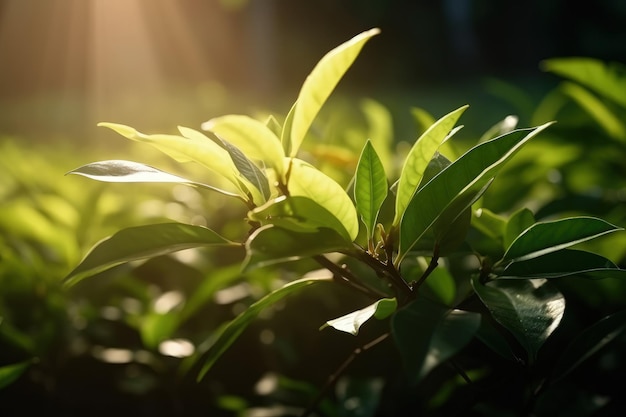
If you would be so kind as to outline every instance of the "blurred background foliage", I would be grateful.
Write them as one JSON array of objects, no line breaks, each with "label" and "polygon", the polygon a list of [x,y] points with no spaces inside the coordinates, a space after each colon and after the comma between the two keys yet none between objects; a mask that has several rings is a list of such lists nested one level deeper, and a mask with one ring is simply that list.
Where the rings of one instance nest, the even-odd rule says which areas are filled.
[{"label": "blurred background foliage", "polygon": [[[501,2],[490,0],[392,0],[295,2],[287,0],[73,0],[0,0],[0,370],[0,408],[16,413],[57,410],[66,415],[109,415],[114,412],[159,415],[290,415],[296,406],[310,401],[318,388],[359,342],[369,341],[378,332],[373,323],[355,341],[337,333],[317,330],[324,321],[362,306],[363,300],[340,289],[316,289],[296,295],[255,322],[200,385],[194,381],[193,360],[204,348],[195,343],[268,291],[312,268],[303,260],[288,271],[263,270],[243,276],[238,272],[241,253],[193,250],[118,267],[67,291],[59,283],[95,242],[127,226],[171,220],[206,225],[234,240],[243,235],[244,208],[225,204],[222,196],[172,185],[99,184],[63,174],[90,160],[131,159],[200,180],[207,174],[192,166],[178,166],[155,152],[94,126],[99,121],[120,122],[147,132],[175,132],[177,124],[197,128],[203,121],[228,113],[283,117],[307,74],[325,52],[363,30],[379,26],[383,33],[367,46],[318,119],[305,148],[307,156],[344,185],[351,179],[365,137],[390,135],[400,156],[432,120],[466,103],[472,105],[461,122],[467,126],[456,135],[453,152],[459,153],[478,141],[485,131],[509,115],[517,115],[521,128],[557,119],[558,123],[516,156],[482,200],[495,213],[507,215],[522,207],[531,208],[538,220],[571,214],[591,214],[626,227],[626,74],[620,63],[626,62],[626,3],[616,0],[581,5],[564,1]],[[321,407],[329,416],[372,415],[378,405],[383,415],[395,415],[405,406],[451,416],[454,399],[465,400],[460,381],[437,379],[418,395],[403,391],[394,346],[381,346],[355,365]],[[569,301],[565,328],[582,328],[607,314],[623,309],[626,289],[621,282],[560,283]],[[601,384],[593,388],[583,382],[624,370],[623,339],[577,375],[579,404],[590,407],[614,388]],[[626,242],[622,233],[593,242],[594,250],[626,268]],[[595,71],[551,58],[570,56],[596,58],[583,62]],[[554,404],[572,408],[562,393],[575,389],[568,385],[552,397]],[[372,400],[351,408],[356,398]]]}]

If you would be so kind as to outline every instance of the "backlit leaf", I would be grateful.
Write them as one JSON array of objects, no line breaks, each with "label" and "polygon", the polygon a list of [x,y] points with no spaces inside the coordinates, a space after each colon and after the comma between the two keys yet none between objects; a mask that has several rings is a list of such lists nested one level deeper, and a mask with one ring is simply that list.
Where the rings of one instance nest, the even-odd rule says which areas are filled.
[{"label": "backlit leaf", "polygon": [[471,282],[476,293],[489,310],[494,319],[511,332],[527,352],[531,363],[535,361],[538,351],[543,344],[559,325],[565,310],[565,300],[562,294],[545,279],[523,280],[495,280],[485,284],[481,283],[478,277],[474,277]]},{"label": "backlit leaf", "polygon": [[163,223],[127,228],[120,231],[96,244],[83,260],[65,279],[65,285],[73,285],[88,276],[93,275],[120,264],[130,261],[149,258],[191,248],[206,246],[232,246],[237,247],[242,245],[223,238],[215,232],[205,227],[178,223]]},{"label": "backlit leaf", "polygon": [[370,38],[379,33],[380,29],[372,29],[358,35],[327,53],[318,63],[306,79],[299,93],[293,117],[290,134],[290,156],[296,155],[303,140],[313,121],[324,103],[340,80],[356,58],[364,45]]},{"label": "backlit leaf", "polygon": [[261,200],[258,193],[253,193],[253,201],[258,204],[263,203],[269,199],[271,195],[268,178],[265,175],[251,160],[247,158],[245,154],[235,146],[224,140],[220,139],[224,145],[237,169],[241,176],[247,180],[253,186],[256,191],[260,192]]},{"label": "backlit leaf", "polygon": [[329,326],[339,330],[356,336],[358,333],[361,326],[371,318],[383,319],[391,315],[397,309],[397,302],[395,298],[384,298],[364,308],[345,315],[336,319],[327,321],[321,328],[322,329]]},{"label": "backlit leaf", "polygon": [[370,141],[368,140],[363,148],[356,171],[354,190],[356,205],[356,209],[367,229],[367,234],[368,240],[372,238],[380,209],[387,195],[388,189],[387,178],[382,163]]}]

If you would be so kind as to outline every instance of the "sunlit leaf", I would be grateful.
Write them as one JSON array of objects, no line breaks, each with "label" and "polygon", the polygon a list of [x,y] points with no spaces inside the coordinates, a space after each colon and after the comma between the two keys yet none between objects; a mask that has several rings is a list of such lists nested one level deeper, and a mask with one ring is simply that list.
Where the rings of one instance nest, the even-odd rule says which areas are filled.
[{"label": "sunlit leaf", "polygon": [[481,300],[487,307],[496,321],[509,330],[527,351],[530,362],[534,362],[541,347],[547,339],[559,325],[565,310],[565,300],[562,294],[545,279],[523,280],[495,280],[485,284],[481,283],[478,277],[473,277],[472,284],[474,289]]},{"label": "sunlit leaf", "polygon": [[357,335],[361,326],[371,318],[383,319],[393,314],[397,307],[397,300],[394,298],[384,298],[364,308],[345,315],[336,319],[327,321],[321,328],[332,327],[337,330],[355,335]]},{"label": "sunlit leaf", "polygon": [[394,157],[391,151],[394,144],[393,127],[393,118],[388,109],[384,105],[374,100],[368,99],[364,99],[360,101],[360,106],[366,118],[368,130],[368,135],[381,161],[388,179],[393,178],[397,178]]},{"label": "sunlit leaf", "polygon": [[314,232],[318,229],[323,228],[328,228],[333,230],[344,237],[347,242],[351,240],[341,222],[330,212],[308,197],[300,196],[280,196],[253,210],[248,213],[249,219],[260,222],[262,224],[272,224],[287,229],[298,232]]},{"label": "sunlit leaf", "polygon": [[506,267],[503,271],[493,271],[498,275],[498,279],[511,278],[511,279],[528,278],[556,278],[570,276],[577,276],[594,279],[611,278],[626,278],[626,270],[620,269],[610,260],[599,255],[585,251],[568,249],[564,249],[550,253],[523,261],[514,262]]},{"label": "sunlit leaf", "polygon": [[31,364],[33,362],[29,360],[9,365],[0,366],[0,390],[6,387],[17,380],[28,368]]},{"label": "sunlit leaf", "polygon": [[413,195],[402,218],[400,226],[400,248],[395,262],[399,263],[451,204],[456,204],[457,198],[465,198],[464,195],[477,197],[485,189],[506,162],[526,143],[550,124],[546,124],[536,128],[517,130],[476,146],[467,152],[442,171]]},{"label": "sunlit leaf", "polygon": [[195,247],[210,246],[241,246],[240,244],[227,240],[210,229],[200,226],[177,223],[163,223],[127,228],[120,231],[96,244],[83,260],[65,279],[65,285],[73,285],[88,276],[93,275],[120,264],[131,261],[153,257]]},{"label": "sunlit leaf", "polygon": [[421,297],[395,313],[392,319],[392,333],[396,344],[402,356],[405,368],[411,381],[416,383],[437,366],[453,356],[467,345],[474,336],[480,325],[480,314],[450,309]]},{"label": "sunlit leaf", "polygon": [[626,311],[621,311],[604,318],[586,329],[575,338],[558,358],[557,362],[553,371],[552,381],[554,382],[564,377],[570,373],[605,346],[614,340],[626,330]]},{"label": "sunlit leaf", "polygon": [[299,93],[292,121],[290,135],[290,156],[296,155],[303,140],[313,121],[324,103],[340,80],[356,58],[364,45],[370,38],[379,33],[380,29],[372,29],[358,35],[327,53],[318,63],[306,79]]},{"label": "sunlit leaf", "polygon": [[420,136],[411,149],[405,160],[398,183],[396,198],[395,214],[393,225],[398,225],[411,199],[422,179],[425,170],[441,144],[455,125],[459,118],[469,106],[464,106],[444,116],[432,125]]},{"label": "sunlit leaf", "polygon": [[382,163],[370,141],[368,140],[363,148],[356,171],[354,190],[356,205],[356,209],[367,229],[367,236],[368,240],[372,238],[380,209],[387,195],[388,189],[387,178]]},{"label": "sunlit leaf", "polygon": [[258,191],[262,197],[260,201],[253,193],[253,201],[258,204],[267,201],[270,197],[271,193],[268,179],[265,175],[251,160],[247,158],[245,154],[235,146],[224,140],[221,140],[229,154],[239,173]]},{"label": "sunlit leaf", "polygon": [[243,263],[245,270],[285,262],[292,261],[325,253],[349,250],[352,248],[351,243],[335,231],[327,228],[321,228],[311,232],[297,232],[269,224],[256,230],[251,234],[246,243],[247,256]]},{"label": "sunlit leaf", "polygon": [[[223,117],[214,118],[202,124],[202,129],[213,132],[238,148],[250,159],[263,161],[265,165],[274,169],[282,179],[284,172],[284,167],[283,160],[285,156],[280,140],[266,124],[247,116],[241,115],[228,115]],[[274,118],[274,123],[277,123]]]},{"label": "sunlit leaf", "polygon": [[304,196],[309,198],[324,208],[336,217],[342,224],[346,232],[340,234],[349,236],[350,240],[354,240],[358,234],[359,226],[358,218],[355,206],[349,196],[339,184],[316,168],[310,164],[296,158],[291,159],[287,158],[285,160],[286,165],[291,164],[288,188],[291,196]]},{"label": "sunlit leaf", "polygon": [[580,216],[537,223],[531,226],[518,236],[508,248],[501,262],[521,261],[526,260],[550,253],[603,235],[623,229],[598,218]]},{"label": "sunlit leaf", "polygon": [[511,215],[504,228],[503,241],[504,249],[508,248],[519,235],[535,223],[535,218],[532,212],[526,208],[522,208]]},{"label": "sunlit leaf", "polygon": [[75,174],[87,177],[91,179],[106,182],[151,183],[175,183],[186,184],[213,190],[226,195],[238,197],[239,195],[205,184],[200,183],[183,178],[137,162],[121,160],[108,160],[87,164],[68,172],[68,174]]},{"label": "sunlit leaf", "polygon": [[253,304],[245,310],[234,319],[223,326],[217,331],[213,341],[204,359],[204,364],[198,376],[198,380],[202,379],[219,358],[235,341],[239,336],[247,327],[259,314],[262,310],[275,304],[283,299],[290,294],[304,287],[323,282],[332,282],[332,273],[330,276],[317,278],[305,278],[291,282],[287,284],[279,289],[272,292]]}]

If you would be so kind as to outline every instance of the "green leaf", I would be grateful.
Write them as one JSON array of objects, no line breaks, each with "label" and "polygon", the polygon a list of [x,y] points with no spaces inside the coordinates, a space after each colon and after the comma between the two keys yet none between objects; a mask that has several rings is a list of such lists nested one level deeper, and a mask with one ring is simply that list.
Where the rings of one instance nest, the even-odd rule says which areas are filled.
[{"label": "green leaf", "polygon": [[[269,186],[269,181],[265,175],[251,160],[247,158],[245,154],[235,146],[224,140],[220,139],[240,174],[261,193],[262,199],[261,204],[269,199],[271,194]],[[253,201],[259,203],[258,197],[253,196]]]},{"label": "green leaf", "polygon": [[291,164],[288,189],[291,196],[304,196],[309,198],[324,208],[336,217],[340,222],[346,231],[340,235],[347,235],[352,242],[358,234],[359,228],[359,223],[356,209],[349,196],[339,184],[322,172],[304,161],[294,158],[285,158],[285,164]]},{"label": "green leaf", "polygon": [[475,210],[471,225],[487,236],[494,239],[502,238],[503,236],[507,221],[503,216],[494,213],[485,207]]},{"label": "green leaf", "polygon": [[28,368],[33,361],[30,360],[25,361],[9,365],[1,366],[0,369],[0,390],[8,386],[19,378]]},{"label": "green leaf", "polygon": [[410,251],[448,207],[453,207],[468,197],[472,197],[468,201],[477,198],[486,188],[505,163],[527,142],[551,124],[549,123],[536,128],[517,130],[476,146],[471,149],[443,170],[413,195],[402,218],[400,225],[400,247],[395,263],[399,264],[406,255]]},{"label": "green leaf", "polygon": [[374,100],[370,99],[363,99],[360,103],[360,107],[363,112],[367,122],[368,131],[368,135],[381,161],[388,179],[393,178],[397,178],[394,157],[392,154],[392,147],[394,146],[393,119],[391,113],[385,106]]},{"label": "green leaf", "polygon": [[568,345],[563,354],[559,355],[557,362],[553,371],[553,382],[557,381],[563,378],[596,353],[605,346],[614,340],[626,330],[626,311],[621,311],[606,317],[587,328],[581,333]]},{"label": "green leaf", "polygon": [[263,224],[273,224],[280,227],[297,232],[303,232],[310,233],[322,228],[328,228],[333,230],[345,238],[347,242],[351,241],[350,237],[341,223],[334,215],[311,199],[307,197],[299,196],[292,197],[280,196],[253,210],[248,213],[248,218]]},{"label": "green leaf", "polygon": [[153,257],[170,253],[180,250],[204,246],[242,246],[239,244],[228,240],[222,237],[215,232],[205,227],[178,223],[162,223],[128,228],[120,231],[96,244],[83,260],[64,280],[66,285],[73,285],[88,276],[93,275],[120,264],[131,261]]},{"label": "green leaf", "polygon": [[135,183],[174,183],[185,184],[210,189],[229,196],[239,197],[239,195],[205,184],[200,183],[183,178],[137,162],[121,160],[108,160],[87,164],[66,173],[84,176],[94,180],[106,182]]},{"label": "green leaf", "polygon": [[505,249],[510,246],[517,237],[524,231],[533,225],[535,222],[534,214],[527,208],[522,208],[511,215],[504,228],[503,241],[504,247]]},{"label": "green leaf", "polygon": [[596,254],[579,250],[564,249],[524,261],[514,262],[506,267],[503,271],[494,270],[499,279],[536,278],[557,278],[569,276],[578,276],[595,279],[610,278],[626,278],[626,270],[620,269],[612,262],[608,259]]},{"label": "green leaf", "polygon": [[530,259],[566,248],[573,245],[616,231],[624,230],[598,218],[588,217],[573,217],[552,221],[540,222],[533,225],[520,234],[507,249],[500,263],[521,261]]},{"label": "green leaf", "polygon": [[356,209],[365,225],[367,230],[367,235],[368,241],[372,239],[379,212],[386,197],[388,192],[387,178],[382,163],[370,141],[368,140],[363,149],[357,166],[354,190],[356,205]]},{"label": "green leaf", "polygon": [[396,196],[396,203],[395,214],[393,225],[397,226],[400,222],[405,211],[420,182],[429,163],[434,156],[439,147],[455,125],[459,118],[469,106],[464,106],[444,116],[431,126],[420,136],[411,149],[405,160],[399,180]]},{"label": "green leaf", "polygon": [[495,280],[484,284],[480,282],[478,277],[473,277],[472,285],[476,293],[489,310],[494,319],[511,332],[527,352],[530,362],[534,362],[541,346],[559,325],[565,309],[565,300],[562,294],[545,279],[523,280]]},{"label": "green leaf", "polygon": [[292,121],[290,136],[290,156],[296,155],[305,136],[317,114],[340,80],[355,60],[365,43],[372,37],[381,31],[375,28],[360,34],[330,51],[321,59],[306,79],[299,93]]},{"label": "green leaf", "polygon": [[288,283],[279,289],[272,292],[253,304],[231,321],[219,329],[214,337],[215,339],[212,343],[204,360],[204,364],[198,376],[198,380],[202,379],[219,358],[235,341],[239,336],[247,327],[259,314],[263,310],[275,304],[283,299],[290,294],[304,287],[323,282],[332,282],[332,273],[327,276],[315,278],[305,278]]},{"label": "green leaf", "polygon": [[321,228],[311,232],[297,232],[269,224],[256,230],[251,234],[246,243],[247,254],[243,264],[245,271],[260,267],[319,255],[324,253],[344,251],[352,249],[352,244],[335,231],[327,228]]},{"label": "green leaf", "polygon": [[283,160],[285,156],[280,140],[266,124],[244,115],[229,115],[215,118],[214,118],[202,124],[202,129],[212,132],[222,137],[242,151],[249,159],[263,161],[265,165],[276,170],[278,177],[282,179],[284,172],[284,167]]},{"label": "green leaf", "polygon": [[384,298],[364,308],[345,315],[336,319],[327,321],[326,324],[321,327],[320,330],[329,326],[338,330],[357,336],[361,326],[371,318],[383,319],[394,313],[397,307],[397,300],[394,298]]},{"label": "green leaf", "polygon": [[451,310],[422,297],[412,302],[404,308],[397,311],[392,318],[392,335],[403,359],[404,365],[411,382],[416,383],[437,366],[453,356],[469,343],[477,331],[480,325],[480,314],[457,310]]}]

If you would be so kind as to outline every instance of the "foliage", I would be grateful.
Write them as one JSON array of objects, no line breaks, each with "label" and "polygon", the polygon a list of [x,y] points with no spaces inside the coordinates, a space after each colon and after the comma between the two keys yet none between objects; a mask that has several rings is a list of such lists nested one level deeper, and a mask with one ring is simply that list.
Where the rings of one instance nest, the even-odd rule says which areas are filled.
[{"label": "foliage", "polygon": [[[395,155],[383,110],[371,101],[363,106],[373,134],[330,148],[319,142],[311,127],[329,96],[367,42],[379,32],[375,29],[362,33],[328,53],[311,72],[282,124],[274,116],[263,122],[241,114],[214,118],[201,125],[206,133],[179,126],[179,134],[144,134],[133,128],[115,123],[100,124],[134,141],[149,144],[181,163],[192,161],[207,171],[191,171],[192,175],[171,173],[135,161],[107,160],[80,166],[69,173],[111,183],[160,182],[218,197],[221,205],[185,207],[208,220],[205,224],[165,221],[128,226],[96,244],[64,279],[65,291],[89,290],[98,280],[81,282],[91,276],[113,282],[144,301],[140,307],[121,313],[149,351],[168,351],[163,346],[193,347],[181,356],[180,370],[191,372],[201,381],[220,369],[220,358],[230,353],[263,315],[278,312],[287,297],[300,301],[305,288],[313,294],[316,307],[325,313],[327,304],[337,302],[342,316],[329,316],[310,328],[307,314],[295,314],[303,329],[324,338],[328,327],[350,335],[352,351],[320,388],[268,374],[261,380],[275,385],[268,393],[302,399],[286,414],[369,415],[399,415],[408,409],[442,415],[471,409],[485,415],[517,410],[546,414],[569,386],[568,378],[610,343],[620,340],[624,328],[623,311],[601,311],[601,317],[587,317],[585,329],[567,319],[571,286],[624,281],[626,274],[620,263],[595,252],[593,242],[621,234],[622,228],[612,222],[580,213],[553,210],[544,219],[515,201],[508,207],[490,208],[489,203],[505,192],[496,188],[501,176],[509,179],[520,155],[555,127],[546,119],[535,127],[518,129],[505,119],[464,153],[454,146],[455,127],[468,106],[460,107],[434,121],[404,154]],[[192,254],[194,271],[215,270],[183,290],[158,295],[156,302],[142,276],[169,268],[168,259],[183,259],[185,254]],[[379,357],[387,369],[393,359],[403,367],[400,374],[369,370],[365,377],[350,374],[348,365],[380,344],[394,347]],[[0,384],[10,384],[38,353],[27,349],[30,355],[0,369]],[[222,296],[245,303],[234,317],[210,304]],[[221,394],[220,408],[243,412],[250,404]],[[510,380],[510,402],[501,402],[502,380]],[[340,156],[354,156],[353,173],[346,174]],[[72,246],[63,265],[73,264],[82,246]],[[245,227],[232,225],[235,213],[245,213]],[[151,354],[147,362],[164,364],[164,357]],[[211,215],[210,209],[231,214],[221,219]],[[607,132],[620,134],[611,121]],[[86,208],[75,209],[77,221]],[[522,205],[529,195],[519,194]],[[425,112],[414,112],[424,121]],[[93,224],[105,221],[96,215]],[[423,394],[413,397],[417,386]],[[185,268],[180,261],[173,270]],[[194,331],[184,333],[192,322]]]}]

